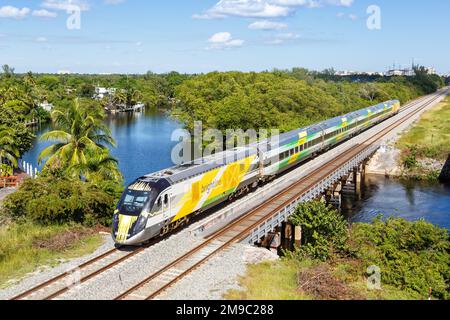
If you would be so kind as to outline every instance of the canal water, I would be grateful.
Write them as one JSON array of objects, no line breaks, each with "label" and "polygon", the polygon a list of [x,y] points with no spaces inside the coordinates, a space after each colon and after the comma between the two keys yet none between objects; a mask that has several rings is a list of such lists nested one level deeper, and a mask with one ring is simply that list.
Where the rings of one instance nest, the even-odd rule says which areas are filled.
[{"label": "canal water", "polygon": [[[344,199],[344,212],[351,222],[369,222],[379,215],[390,216],[398,216],[411,220],[423,218],[432,223],[450,229],[450,186],[441,184],[432,184],[424,182],[402,182],[377,176],[367,176],[361,198],[351,201]],[[171,166],[171,151],[176,142],[171,142],[171,136],[173,131],[183,126],[179,123],[163,114],[148,110],[143,113],[112,115],[108,117],[106,121],[112,132],[113,136],[117,143],[117,148],[113,149],[112,153],[119,161],[120,168],[125,178],[126,183],[130,183],[139,176]],[[51,143],[40,141],[36,139],[34,147],[24,156],[24,160],[36,166],[39,153]],[[38,136],[51,129],[47,126],[41,128],[36,132]]]},{"label": "canal water", "polygon": [[343,197],[342,211],[348,218],[350,222],[370,222],[378,216],[382,215],[386,217],[392,216],[405,218],[410,221],[415,221],[423,218],[427,221],[450,230],[450,185],[439,183],[412,181],[402,181],[395,179],[388,179],[383,176],[367,175],[365,179],[360,198],[356,200],[353,196]]}]

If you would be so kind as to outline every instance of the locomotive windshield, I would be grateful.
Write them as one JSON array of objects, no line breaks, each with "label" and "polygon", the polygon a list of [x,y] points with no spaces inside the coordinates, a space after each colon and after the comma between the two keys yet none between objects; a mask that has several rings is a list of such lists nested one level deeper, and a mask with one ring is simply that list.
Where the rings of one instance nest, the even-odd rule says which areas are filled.
[{"label": "locomotive windshield", "polygon": [[127,215],[138,216],[142,211],[145,205],[150,201],[154,200],[153,197],[155,193],[153,190],[144,191],[140,191],[128,189],[125,192],[119,204],[118,208],[121,213]]}]

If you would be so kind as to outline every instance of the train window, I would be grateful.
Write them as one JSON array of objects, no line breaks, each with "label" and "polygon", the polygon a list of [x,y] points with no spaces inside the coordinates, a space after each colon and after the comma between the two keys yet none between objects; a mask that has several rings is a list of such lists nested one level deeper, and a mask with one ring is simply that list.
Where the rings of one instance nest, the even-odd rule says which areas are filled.
[{"label": "train window", "polygon": [[169,197],[168,194],[165,194],[164,197],[164,204],[167,205],[169,201]]},{"label": "train window", "polygon": [[157,211],[161,208],[162,204],[161,196],[160,198],[159,196],[156,202],[156,209]]},{"label": "train window", "polygon": [[297,146],[295,149],[295,153],[299,153],[300,148]]}]

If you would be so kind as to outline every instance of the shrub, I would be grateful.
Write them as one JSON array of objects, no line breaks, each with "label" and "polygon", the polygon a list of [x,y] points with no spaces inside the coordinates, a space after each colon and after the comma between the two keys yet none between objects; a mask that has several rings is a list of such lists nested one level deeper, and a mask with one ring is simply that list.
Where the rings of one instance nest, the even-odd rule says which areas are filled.
[{"label": "shrub", "polygon": [[417,148],[416,146],[412,146],[406,151],[405,152],[403,164],[406,169],[413,169],[417,167],[418,166],[417,155]]},{"label": "shrub", "polygon": [[302,245],[299,249],[300,253],[315,259],[326,260],[331,256],[334,251],[343,249],[348,235],[347,223],[342,215],[336,210],[322,202],[318,201],[314,201],[301,204],[290,218],[290,221],[296,226],[301,226],[302,230]]},{"label": "shrub", "polygon": [[13,174],[13,170],[11,166],[6,164],[1,164],[0,162],[0,177],[8,177],[12,175]]},{"label": "shrub", "polygon": [[50,178],[42,177],[37,179],[28,179],[23,182],[18,191],[10,195],[4,200],[3,207],[3,214],[8,216],[17,221],[23,220],[36,222],[44,225],[69,223],[73,222],[88,225],[94,225],[99,223],[105,225],[109,225],[116,201],[116,196],[113,187],[106,191],[105,189],[93,184],[61,177],[55,178]]},{"label": "shrub", "polygon": [[410,222],[403,219],[390,218],[383,222],[381,216],[371,224],[356,224],[352,226],[347,248],[350,253],[364,262],[364,269],[371,265],[377,265],[381,270],[383,283],[405,290],[420,293],[426,298],[429,288],[433,288],[433,297],[441,299],[450,299],[449,283],[450,279],[450,248],[449,235],[447,229],[442,229],[424,221]]}]

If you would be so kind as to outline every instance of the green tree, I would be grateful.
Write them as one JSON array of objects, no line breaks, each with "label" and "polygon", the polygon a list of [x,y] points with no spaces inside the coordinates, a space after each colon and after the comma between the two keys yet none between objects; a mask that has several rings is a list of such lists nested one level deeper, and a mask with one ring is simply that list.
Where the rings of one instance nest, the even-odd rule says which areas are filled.
[{"label": "green tree", "polygon": [[17,167],[18,163],[17,160],[20,155],[18,150],[15,144],[14,136],[12,130],[7,127],[2,125],[0,128],[0,163],[4,163],[5,159],[15,167]]},{"label": "green tree", "polygon": [[110,156],[109,151],[105,151],[97,156],[88,158],[85,163],[80,163],[71,168],[80,175],[84,177],[89,181],[99,183],[105,180],[117,181],[121,181],[123,177],[118,167],[118,161],[114,157]]},{"label": "green tree", "polygon": [[0,127],[7,128],[8,133],[13,139],[13,149],[17,150],[20,157],[32,147],[32,144],[35,137],[33,133],[26,127],[23,121],[23,116],[18,113],[12,109],[4,105],[0,106]]},{"label": "green tree", "polygon": [[86,84],[88,83],[84,84],[83,84],[80,89],[80,95],[83,97],[87,98],[91,98],[94,96],[95,92],[95,87],[91,84]]},{"label": "green tree", "polygon": [[114,210],[114,206],[116,202],[116,197],[115,190],[106,190],[95,183],[83,182],[77,179],[73,179],[66,177],[47,177],[43,176],[36,179],[25,179],[16,192],[10,195],[4,200],[1,214],[11,219],[19,222],[28,221],[45,225],[49,225],[71,223],[81,223],[87,225],[95,225],[99,223],[106,225],[110,225],[111,214]]},{"label": "green tree", "polygon": [[299,249],[301,253],[309,257],[322,260],[327,260],[335,251],[339,251],[343,249],[348,236],[348,224],[342,215],[336,210],[320,201],[313,201],[311,202],[302,203],[290,217],[290,222],[296,226],[300,226],[302,230],[302,245]]},{"label": "green tree", "polygon": [[6,64],[2,66],[3,77],[8,78],[12,78],[14,75],[15,69]]},{"label": "green tree", "polygon": [[52,170],[59,167],[73,177],[86,178],[92,176],[93,172],[86,169],[87,167],[91,168],[90,164],[94,163],[98,163],[98,170],[100,173],[100,168],[107,170],[106,166],[111,168],[111,161],[106,161],[106,154],[109,153],[108,146],[115,146],[115,143],[107,126],[103,122],[104,116],[101,109],[81,106],[77,99],[69,108],[62,110],[56,110],[52,112],[52,118],[56,126],[56,130],[44,134],[41,139],[45,141],[54,141],[55,143],[43,150],[39,156],[39,162],[46,160],[46,169]]}]

